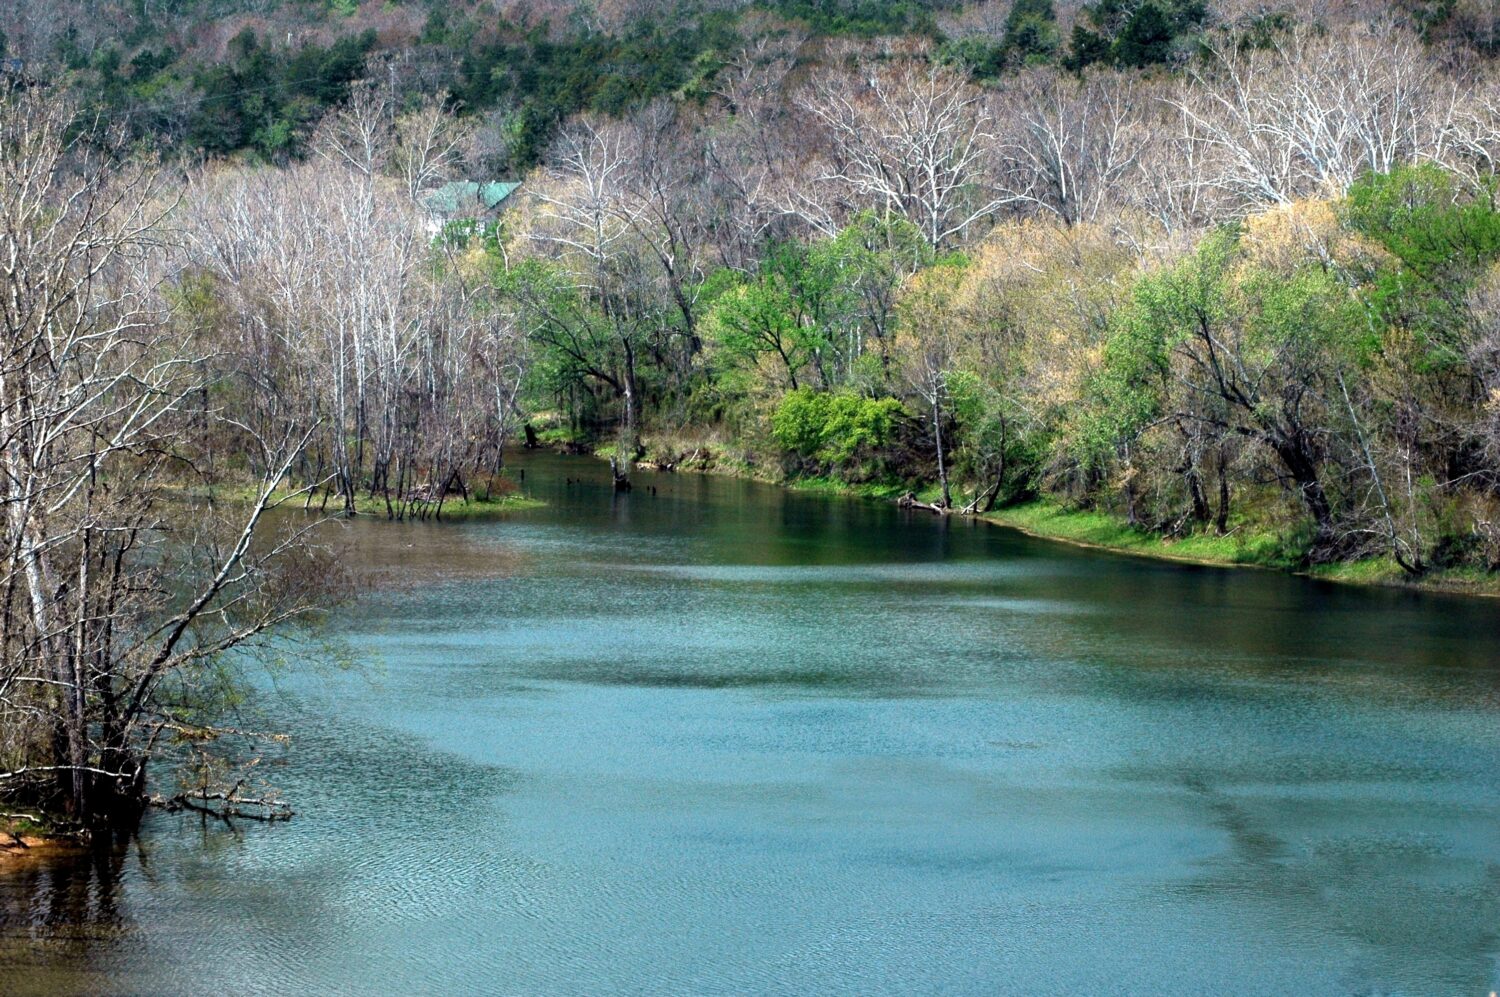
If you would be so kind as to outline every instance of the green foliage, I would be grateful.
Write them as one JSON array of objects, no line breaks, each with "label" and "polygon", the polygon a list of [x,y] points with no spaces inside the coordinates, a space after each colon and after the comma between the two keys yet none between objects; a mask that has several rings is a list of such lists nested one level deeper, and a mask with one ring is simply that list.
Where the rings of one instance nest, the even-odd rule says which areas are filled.
[{"label": "green foliage", "polygon": [[[843,279],[841,256],[834,245],[827,242],[811,245],[790,241],[771,245],[762,261],[760,273],[717,295],[704,323],[708,335],[733,362],[755,365],[762,355],[773,354],[784,369],[789,386],[797,388],[810,371],[826,383],[826,373],[821,366],[823,353],[829,349],[833,322],[847,302],[848,289]],[[718,284],[731,277],[723,276],[714,279]]]},{"label": "green foliage", "polygon": [[849,223],[829,244],[832,258],[840,260],[845,268],[853,271],[857,279],[896,280],[936,261],[934,251],[917,226],[900,216],[883,216],[873,211],[864,211],[855,216]]},{"label": "green foliage", "polygon": [[374,31],[343,38],[327,47],[309,45],[290,51],[267,47],[251,29],[246,29],[230,41],[229,58],[221,64],[199,68],[193,82],[202,95],[185,126],[189,144],[211,154],[226,154],[249,148],[270,159],[301,153],[301,144],[323,112],[345,99],[349,83],[363,76],[365,57],[376,42]]},{"label": "green foliage", "polygon": [[1366,176],[1352,187],[1345,203],[1345,223],[1386,250],[1393,260],[1373,273],[1369,299],[1384,322],[1412,330],[1426,347],[1425,364],[1438,368],[1460,362],[1467,323],[1466,295],[1476,280],[1500,255],[1500,211],[1496,210],[1493,189],[1464,190],[1450,174],[1433,165],[1400,168],[1390,174]]},{"label": "green foliage", "polygon": [[896,426],[903,412],[900,402],[892,398],[873,399],[848,392],[823,392],[802,388],[785,394],[770,419],[773,438],[785,451],[837,467],[844,467],[862,458],[869,457],[893,439]]},{"label": "green foliage", "polygon": [[1075,24],[1072,30],[1068,53],[1063,63],[1066,68],[1075,72],[1080,72],[1087,67],[1096,64],[1108,64],[1112,59],[1112,47],[1110,41],[1100,33],[1089,29],[1081,24]]},{"label": "green foliage", "polygon": [[959,67],[968,72],[974,79],[982,81],[998,79],[1008,66],[1008,51],[1004,44],[984,36],[972,35],[945,43],[936,53],[937,60],[942,64]]},{"label": "green foliage", "polygon": [[[127,63],[116,43],[85,51],[75,29],[59,33],[55,55],[59,64],[90,75],[86,96],[113,115],[139,124],[142,136],[167,136],[184,148],[221,156],[249,149],[268,159],[303,154],[302,142],[320,116],[345,98],[349,82],[367,75],[366,57],[377,48],[376,32],[350,30],[359,5],[351,0],[325,0],[298,14],[316,18],[337,34],[328,45],[277,46],[281,31],[245,29],[230,42],[226,59],[194,65],[169,48],[152,45],[162,35],[156,21],[178,11],[138,13],[123,52],[136,50]],[[432,4],[419,41],[450,50],[458,65],[450,88],[455,107],[469,113],[501,109],[509,139],[509,162],[497,165],[518,172],[538,162],[560,122],[582,110],[618,115],[666,94],[705,93],[725,54],[740,47],[733,11],[706,12],[689,0],[681,0],[668,9],[642,17],[613,34],[566,21],[530,27],[466,16],[442,4]],[[162,92],[187,85],[197,92],[188,101],[177,95],[162,99]]]},{"label": "green foliage", "polygon": [[496,290],[524,314],[535,353],[527,375],[534,389],[549,393],[561,393],[582,385],[587,378],[613,372],[615,344],[605,315],[580,291],[564,267],[550,260],[531,258],[495,273]]},{"label": "green foliage", "polygon": [[1500,256],[1500,212],[1496,211],[1492,189],[1463,190],[1454,175],[1433,164],[1401,167],[1388,174],[1369,174],[1352,186],[1347,197],[1345,217],[1353,229],[1379,242],[1408,269],[1434,282],[1446,275],[1470,277]]},{"label": "green foliage", "polygon": [[[594,31],[553,36],[544,26],[527,32],[503,26],[500,38],[465,48],[453,94],[456,104],[470,111],[499,107],[508,112],[509,168],[518,171],[539,161],[557,126],[569,116],[586,110],[616,116],[660,96],[681,91],[691,83],[711,77],[721,62],[717,53],[732,50],[736,40],[732,22],[726,14],[691,16],[679,9],[678,16],[644,17],[618,36]],[[434,13],[426,32],[452,45],[457,29]]]},{"label": "green foliage", "polygon": [[1293,17],[1286,10],[1262,12],[1250,19],[1239,32],[1238,46],[1241,50],[1270,49],[1280,37],[1291,31],[1295,24]]},{"label": "green foliage", "polygon": [[1101,367],[1089,378],[1087,407],[1077,415],[1075,446],[1084,465],[1098,470],[1112,460],[1122,442],[1131,440],[1156,418],[1166,403],[1172,348],[1200,328],[1217,328],[1229,318],[1228,273],[1240,233],[1228,227],[1206,237],[1196,253],[1170,267],[1142,277],[1135,286],[1131,302],[1113,320]]},{"label": "green foliage", "polygon": [[764,252],[758,273],[748,276],[724,269],[709,276],[701,286],[699,300],[704,310],[704,333],[738,376],[759,370],[767,360],[781,372],[775,383],[796,389],[810,383],[825,387],[849,382],[858,369],[871,386],[885,377],[867,362],[859,367],[868,350],[885,343],[870,343],[888,331],[897,290],[906,277],[934,261],[934,253],[915,226],[900,218],[883,218],[868,212],[856,216],[837,236],[812,242],[784,241],[771,243]]},{"label": "green foliage", "polygon": [[1440,37],[1444,29],[1452,23],[1458,5],[1456,0],[1405,0],[1404,6],[1413,26],[1426,41],[1433,41]]},{"label": "green foliage", "polygon": [[1124,67],[1144,67],[1172,62],[1184,40],[1193,37],[1203,26],[1209,14],[1205,0],[1145,0],[1139,4],[1120,0],[1099,0],[1085,6],[1079,23],[1075,25],[1065,65],[1076,72],[1098,62]]},{"label": "green foliage", "polygon": [[[1203,391],[1184,387],[1198,377],[1224,377],[1232,394],[1254,415],[1259,409],[1258,391],[1275,399],[1280,384],[1302,382],[1362,362],[1377,348],[1363,303],[1334,270],[1311,262],[1287,272],[1262,268],[1243,257],[1238,229],[1225,228],[1207,237],[1194,255],[1138,280],[1131,303],[1116,317],[1101,367],[1090,381],[1090,403],[1078,421],[1080,456],[1090,467],[1105,464],[1121,444],[1132,440],[1172,408],[1194,408],[1202,418],[1228,425],[1235,417],[1220,410],[1230,399],[1216,397],[1221,388],[1216,379]],[[1176,363],[1191,365],[1187,375],[1176,372]]]},{"label": "green foliage", "polygon": [[1397,9],[1424,41],[1436,45],[1460,44],[1488,56],[1494,56],[1500,49],[1500,13],[1493,4],[1454,0],[1396,0]]},{"label": "green foliage", "polygon": [[914,0],[767,0],[765,6],[781,16],[804,23],[816,34],[835,36],[850,35],[865,37],[904,34],[920,34],[937,37],[938,31],[934,15],[936,11],[961,8],[960,0],[929,0],[925,3]]},{"label": "green foliage", "polygon": [[1170,59],[1172,47],[1176,32],[1166,13],[1156,4],[1148,3],[1141,6],[1114,41],[1113,51],[1114,59],[1120,66],[1139,67],[1165,63]]},{"label": "green foliage", "polygon": [[499,259],[501,246],[505,239],[503,224],[497,220],[482,221],[477,219],[452,219],[445,222],[433,240],[437,247],[459,250],[467,249],[477,244],[492,258]]},{"label": "green foliage", "polygon": [[1006,19],[1002,44],[1012,58],[1023,63],[1028,63],[1050,59],[1056,52],[1059,42],[1055,12],[1052,0],[1016,0]]},{"label": "green foliage", "polygon": [[[1349,249],[1329,242],[1311,242],[1319,216],[1286,209],[1238,228],[1223,229],[1206,238],[1194,254],[1138,280],[1130,303],[1115,317],[1102,359],[1072,428],[1076,459],[1093,474],[1119,469],[1131,515],[1175,533],[1190,517],[1201,522],[1210,518],[1201,484],[1211,469],[1223,476],[1229,450],[1274,468],[1315,528],[1304,550],[1315,560],[1345,556],[1352,542],[1340,523],[1374,515],[1385,516],[1387,538],[1393,531],[1383,491],[1381,511],[1371,514],[1359,479],[1375,473],[1369,440],[1383,407],[1371,391],[1370,372],[1383,346],[1365,299],[1344,263]],[[1227,488],[1219,509],[1228,510]]]},{"label": "green foliage", "polygon": [[976,80],[996,80],[1005,70],[1019,66],[1044,64],[1053,60],[1059,50],[1059,36],[1053,0],[1016,0],[1007,17],[1001,37],[997,42],[986,36],[972,35],[946,43],[937,52],[938,61],[965,67]]},{"label": "green foliage", "polygon": [[999,371],[962,368],[950,372],[945,379],[948,411],[953,420],[953,466],[958,473],[985,488],[999,476],[1001,487],[996,496],[1001,502],[1034,493],[1037,478],[1047,459],[1052,440],[1045,430],[1029,425],[1023,406],[999,388]]}]

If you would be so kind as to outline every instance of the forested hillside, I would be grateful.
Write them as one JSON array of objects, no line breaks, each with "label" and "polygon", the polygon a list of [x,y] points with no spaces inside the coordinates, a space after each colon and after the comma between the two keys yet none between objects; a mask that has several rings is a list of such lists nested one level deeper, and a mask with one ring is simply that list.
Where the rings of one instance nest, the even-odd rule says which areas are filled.
[{"label": "forested hillside", "polygon": [[[921,4],[870,0],[565,3],[177,3],[26,5],[5,35],[14,80],[40,87],[119,154],[168,162],[186,192],[172,219],[183,256],[171,307],[293,332],[266,369],[316,394],[304,407],[354,421],[306,458],[310,475],[336,467],[345,503],[451,479],[473,454],[435,457],[399,433],[487,418],[484,433],[458,429],[467,447],[494,450],[517,411],[553,421],[552,439],[625,444],[630,456],[753,464],[757,472],[937,487],[940,502],[974,510],[1040,496],[1107,510],[1152,531],[1277,534],[1284,560],[1392,557],[1414,574],[1436,565],[1495,564],[1496,367],[1492,171],[1500,120],[1491,56],[1500,14],[1475,1],[1271,5],[1170,0]],[[455,226],[433,247],[418,237],[423,195],[448,179],[525,179],[501,225]],[[477,307],[490,328],[451,344],[439,313]],[[434,265],[462,288],[439,310],[409,283],[432,283]]]},{"label": "forested hillside", "polygon": [[[504,450],[527,424],[545,443],[603,450],[617,459],[912,491],[940,512],[976,513],[1033,502],[1091,512],[1170,541],[1211,538],[1236,558],[1298,566],[1357,562],[1489,584],[1500,562],[1500,76],[1493,58],[1500,12],[1479,0],[1273,5],[1162,0],[944,2],[439,3],[137,1],[11,5],[4,24],[0,205],[7,354],[3,377],[7,581],[3,731],[11,775],[68,772],[63,794],[76,814],[140,795],[142,765],[165,729],[190,730],[180,690],[211,685],[219,654],[311,604],[306,559],[266,557],[250,541],[262,510],[291,488],[315,508],[420,518],[503,489]],[[499,214],[433,218],[431,196],[452,181],[521,180]],[[255,496],[245,517],[170,496],[245,493]],[[133,563],[158,580],[120,601]],[[36,704],[83,685],[89,692],[39,713]]]}]

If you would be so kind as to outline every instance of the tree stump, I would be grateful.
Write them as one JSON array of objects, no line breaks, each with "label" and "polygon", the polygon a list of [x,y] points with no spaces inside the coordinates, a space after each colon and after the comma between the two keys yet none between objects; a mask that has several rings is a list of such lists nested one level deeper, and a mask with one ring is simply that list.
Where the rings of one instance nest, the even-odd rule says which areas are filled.
[{"label": "tree stump", "polygon": [[628,474],[628,464],[618,462],[616,458],[611,457],[609,462],[613,480],[613,484],[615,492],[628,492],[633,489]]}]

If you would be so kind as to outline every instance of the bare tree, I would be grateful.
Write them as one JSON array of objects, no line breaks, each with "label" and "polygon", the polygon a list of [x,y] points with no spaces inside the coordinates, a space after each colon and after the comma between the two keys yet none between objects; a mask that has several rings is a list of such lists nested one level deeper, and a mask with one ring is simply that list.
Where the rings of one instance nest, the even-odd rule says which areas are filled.
[{"label": "bare tree", "polygon": [[797,217],[826,232],[835,227],[828,209],[811,195],[813,147],[819,144],[819,135],[797,133],[799,119],[788,105],[796,62],[792,53],[801,40],[794,38],[774,47],[768,38],[741,53],[715,77],[717,95],[730,116],[705,130],[700,139],[708,172],[705,192],[720,220],[717,248],[722,264],[744,271],[751,269],[766,237],[782,218]]},{"label": "bare tree", "polygon": [[[467,496],[470,472],[497,470],[511,403],[496,405],[493,393],[514,399],[521,362],[509,339],[486,331],[513,327],[497,319],[490,283],[466,264],[461,249],[442,240],[434,247],[425,233],[425,215],[410,196],[437,176],[431,158],[406,160],[403,117],[388,130],[369,124],[385,116],[378,102],[357,102],[320,135],[318,159],[280,170],[210,170],[194,185],[184,219],[187,267],[210,274],[258,362],[248,371],[258,384],[246,407],[259,412],[267,399],[282,399],[325,426],[298,463],[300,481],[331,480],[346,514],[355,514],[362,489],[393,517],[438,515],[451,488]],[[422,120],[418,135],[449,134],[442,125]]]},{"label": "bare tree", "polygon": [[[289,568],[307,538],[304,530],[271,538],[262,527],[276,490],[311,430],[288,418],[270,436],[202,404],[214,346],[168,322],[159,291],[165,276],[157,233],[169,203],[152,168],[114,161],[94,150],[102,134],[73,130],[70,111],[49,95],[10,92],[0,95],[0,314],[6,351],[0,359],[0,486],[4,487],[3,565],[0,569],[0,728],[4,733],[0,794],[36,799],[87,827],[131,820],[144,802],[146,764],[162,747],[162,733],[185,723],[175,704],[190,703],[223,653],[298,615],[310,604],[305,579]],[[244,509],[169,499],[167,491],[179,482],[203,481],[202,434],[215,431],[255,456],[260,473]]]},{"label": "bare tree", "polygon": [[941,491],[940,509],[951,509],[953,504],[944,428],[948,415],[949,380],[957,367],[959,350],[956,330],[962,320],[954,303],[964,274],[956,267],[941,266],[932,268],[911,280],[901,307],[901,321],[894,345],[898,368],[906,383],[918,397],[926,411],[932,433],[938,478]]},{"label": "bare tree", "polygon": [[424,100],[416,109],[396,118],[394,125],[394,144],[391,166],[411,199],[416,202],[434,189],[455,178],[474,141],[475,128],[472,123],[459,119],[445,109],[447,94],[438,94]]},{"label": "bare tree", "polygon": [[1001,187],[1012,202],[1029,205],[1057,216],[1065,225],[1097,220],[1103,210],[1118,208],[1125,200],[1122,181],[1135,173],[1145,141],[1139,110],[1140,99],[1133,78],[1118,73],[1093,74],[1081,80],[1049,72],[1032,72],[1011,83],[1000,97],[998,115],[1002,163]]},{"label": "bare tree", "polygon": [[701,194],[707,171],[697,134],[675,104],[659,101],[642,110],[629,122],[631,151],[634,167],[625,179],[631,206],[620,215],[649,250],[658,265],[664,288],[678,312],[683,332],[690,341],[696,339],[697,314],[695,297],[703,275],[702,247],[708,240],[709,222]]},{"label": "bare tree", "polygon": [[[576,296],[602,318],[604,329],[594,328],[589,314],[560,306],[566,298],[551,294],[529,293],[525,304],[541,321],[533,326],[533,335],[543,338],[554,348],[573,357],[585,373],[613,389],[623,404],[622,442],[632,454],[639,446],[639,407],[637,363],[646,324],[633,250],[647,209],[628,190],[633,168],[632,148],[622,127],[580,118],[559,139],[545,178],[532,192],[541,205],[541,217],[531,236],[534,243],[554,253]],[[611,349],[605,358],[588,344],[602,332]]]},{"label": "bare tree", "polygon": [[905,61],[893,67],[872,67],[859,77],[841,74],[824,77],[817,85],[809,109],[827,131],[832,155],[818,180],[842,192],[852,205],[902,215],[918,226],[933,247],[950,245],[1016,195],[997,191],[994,174],[994,120],[979,91],[959,75],[940,68],[924,68]]},{"label": "bare tree", "polygon": [[1242,51],[1228,46],[1218,49],[1208,68],[1193,70],[1189,89],[1173,102],[1182,113],[1188,140],[1201,147],[1202,183],[1226,191],[1246,206],[1282,203],[1321,193],[1339,194],[1364,172],[1386,172],[1403,163],[1425,160],[1445,162],[1449,157],[1458,90],[1418,48],[1416,40],[1404,32],[1356,28],[1331,38],[1300,29],[1267,50]]}]

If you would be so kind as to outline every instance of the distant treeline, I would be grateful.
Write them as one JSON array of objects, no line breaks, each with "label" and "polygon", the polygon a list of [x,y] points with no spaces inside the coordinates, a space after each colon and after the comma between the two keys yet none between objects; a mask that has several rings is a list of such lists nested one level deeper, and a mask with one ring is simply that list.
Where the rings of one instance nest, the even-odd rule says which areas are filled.
[{"label": "distant treeline", "polygon": [[745,51],[793,39],[797,61],[808,66],[835,64],[857,52],[920,44],[926,57],[988,83],[1029,67],[1054,66],[1077,74],[1092,67],[1181,69],[1221,46],[1263,47],[1297,24],[1338,32],[1352,20],[1387,23],[1416,33],[1452,60],[1490,52],[1496,42],[1496,18],[1464,0],[1393,0],[1387,5],[1325,5],[1314,22],[1295,5],[1210,4],[1202,0],[1101,0],[1085,4],[1036,0],[966,3],[961,0],[656,0],[447,3],[413,0],[374,3],[206,0],[123,6],[107,18],[80,0],[28,6],[0,37],[0,54],[23,58],[30,76],[66,85],[94,112],[128,123],[137,139],[176,156],[244,154],[272,161],[303,156],[318,119],[346,99],[351,81],[378,73],[411,102],[442,93],[455,111],[484,121],[490,172],[518,172],[539,163],[558,126],[577,112],[619,115],[665,95],[699,102],[712,97],[719,73]]}]

